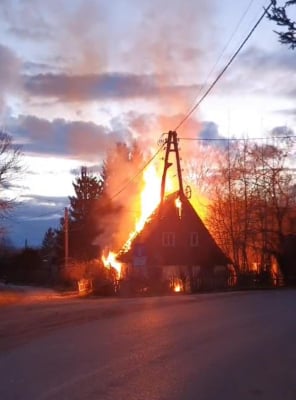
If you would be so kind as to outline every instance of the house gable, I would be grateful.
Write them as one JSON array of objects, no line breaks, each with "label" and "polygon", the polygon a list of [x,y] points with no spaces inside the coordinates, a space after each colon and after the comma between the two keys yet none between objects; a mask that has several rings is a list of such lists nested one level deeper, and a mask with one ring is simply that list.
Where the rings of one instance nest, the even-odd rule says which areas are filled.
[{"label": "house gable", "polygon": [[181,211],[175,205],[175,200],[180,195],[176,192],[168,196],[163,204],[154,213],[144,227],[144,228],[137,236],[132,244],[131,248],[127,253],[123,253],[120,258],[126,262],[131,262],[133,255],[133,250],[136,243],[141,243],[145,248],[147,255],[147,264],[152,266],[163,265],[201,265],[205,267],[209,267],[217,265],[225,265],[229,263],[228,259],[217,245],[198,215],[188,200],[184,196],[181,200],[182,204]]}]

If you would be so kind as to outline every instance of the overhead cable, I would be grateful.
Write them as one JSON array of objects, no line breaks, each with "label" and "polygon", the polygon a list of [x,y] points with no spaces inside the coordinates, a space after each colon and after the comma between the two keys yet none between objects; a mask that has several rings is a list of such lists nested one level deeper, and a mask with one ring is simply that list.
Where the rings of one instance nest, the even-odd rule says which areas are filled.
[{"label": "overhead cable", "polygon": [[274,0],[271,0],[268,6],[264,11],[260,17],[250,31],[239,47],[235,52],[228,62],[212,83],[207,90],[200,99],[189,111],[185,116],[180,122],[174,130],[177,131],[199,106],[202,102],[208,95],[230,66],[240,52],[247,42],[255,30],[261,22],[267,13],[269,9],[273,4]]},{"label": "overhead cable", "polygon": [[203,84],[201,86],[198,93],[198,94],[197,98],[203,91],[207,85],[208,81],[222,58],[233,39],[235,35],[240,27],[254,0],[250,0],[247,7],[246,8],[241,16],[232,33],[222,50],[216,61],[210,71],[207,75],[205,80]]},{"label": "overhead cable", "polygon": [[222,138],[224,137],[218,138],[198,138],[182,137],[178,137],[179,140],[196,141],[254,141],[259,140],[278,139],[291,139],[296,137],[293,135],[288,135],[286,136],[271,136],[270,138],[266,137],[243,138]]}]

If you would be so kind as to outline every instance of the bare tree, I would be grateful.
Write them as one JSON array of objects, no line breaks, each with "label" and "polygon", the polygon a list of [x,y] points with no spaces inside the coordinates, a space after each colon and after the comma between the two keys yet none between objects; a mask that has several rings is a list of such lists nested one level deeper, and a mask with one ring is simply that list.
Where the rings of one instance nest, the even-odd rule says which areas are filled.
[{"label": "bare tree", "polygon": [[270,263],[272,255],[280,262],[280,257],[283,241],[286,233],[287,221],[295,207],[295,198],[293,190],[295,188],[296,180],[294,169],[289,167],[293,143],[293,138],[290,141],[270,144],[258,144],[250,142],[241,142],[237,144],[232,144],[225,156],[224,162],[217,173],[219,177],[213,191],[208,221],[209,228],[222,248],[240,270],[245,271],[252,270],[254,262],[263,268]]},{"label": "bare tree", "polygon": [[291,49],[296,49],[296,21],[294,21],[289,17],[288,10],[290,6],[296,6],[296,0],[286,1],[283,6],[278,6],[277,0],[273,0],[273,5],[270,12],[267,14],[269,19],[276,22],[277,25],[285,28],[285,30],[280,32],[276,32],[279,36],[279,41],[284,44],[288,44]]},{"label": "bare tree", "polygon": [[11,136],[4,132],[0,130],[0,195],[0,219],[4,218],[14,205],[14,201],[7,196],[6,192],[12,185],[13,180],[14,180],[21,169],[20,160],[20,149],[18,146],[14,145]]}]

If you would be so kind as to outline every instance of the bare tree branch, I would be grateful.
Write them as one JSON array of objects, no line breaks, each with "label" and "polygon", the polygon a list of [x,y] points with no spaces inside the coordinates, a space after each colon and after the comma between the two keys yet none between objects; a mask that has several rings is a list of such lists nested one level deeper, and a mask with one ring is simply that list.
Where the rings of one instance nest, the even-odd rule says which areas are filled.
[{"label": "bare tree branch", "polygon": [[[18,175],[22,168],[20,162],[20,158],[21,154],[20,147],[13,144],[11,136],[4,132],[0,130],[0,220],[6,217],[10,210],[13,208],[14,202],[13,200],[7,197],[5,191],[11,187],[13,181]],[[1,221],[0,224],[0,229],[2,232],[1,225]]]}]

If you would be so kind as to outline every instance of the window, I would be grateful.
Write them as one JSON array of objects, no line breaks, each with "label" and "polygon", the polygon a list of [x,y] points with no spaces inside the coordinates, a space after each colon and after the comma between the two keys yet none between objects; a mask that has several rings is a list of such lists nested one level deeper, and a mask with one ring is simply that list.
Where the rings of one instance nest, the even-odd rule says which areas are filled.
[{"label": "window", "polygon": [[199,244],[198,232],[191,232],[190,235],[190,246],[193,247],[197,247]]},{"label": "window", "polygon": [[162,246],[165,247],[171,247],[175,246],[175,233],[173,232],[163,232],[162,235]]}]

